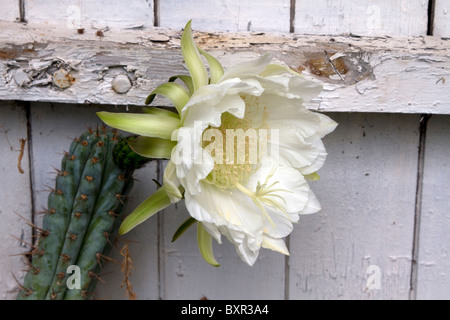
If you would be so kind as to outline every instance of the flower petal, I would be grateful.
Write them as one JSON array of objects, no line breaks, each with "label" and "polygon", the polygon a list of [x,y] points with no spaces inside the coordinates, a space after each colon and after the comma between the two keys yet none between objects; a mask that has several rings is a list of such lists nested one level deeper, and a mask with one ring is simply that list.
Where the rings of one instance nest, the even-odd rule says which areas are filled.
[{"label": "flower petal", "polygon": [[226,227],[219,227],[220,231],[224,234],[229,241],[235,245],[236,251],[241,259],[250,266],[253,266],[258,256],[261,245],[261,241],[258,242],[253,238],[249,235],[243,232],[225,228]]},{"label": "flower petal", "polygon": [[180,182],[176,174],[176,167],[173,162],[169,160],[164,171],[163,178],[163,184],[165,188],[167,194],[170,199],[171,203],[175,203],[181,200],[183,196],[180,190]]},{"label": "flower petal", "polygon": [[321,206],[315,195],[311,189],[308,197],[308,201],[305,206],[305,207],[299,214],[303,215],[312,214],[317,212],[321,210]]},{"label": "flower petal", "polygon": [[321,120],[317,113],[311,112],[304,107],[299,100],[293,100],[271,94],[264,94],[260,98],[267,114],[267,118],[266,121],[268,126],[273,129],[279,128],[283,129],[284,128],[294,129],[304,138],[317,134],[320,128]]},{"label": "flower petal", "polygon": [[220,81],[221,82],[225,80],[238,77],[243,79],[247,76],[257,75],[263,71],[270,62],[272,58],[270,54],[266,54],[255,60],[249,62],[245,62],[238,64],[231,68],[226,71]]},{"label": "flower petal", "polygon": [[289,251],[285,244],[284,240],[270,237],[271,236],[264,235],[262,245],[263,248],[271,249],[271,250],[279,252],[286,255],[289,255]]},{"label": "flower petal", "polygon": [[[261,214],[248,197],[244,196],[240,191],[227,192],[219,190],[215,186],[205,182],[200,182],[202,193],[193,195],[186,191],[185,194],[185,204],[188,211],[192,217],[199,221],[213,224],[221,228],[242,232],[252,238],[256,243],[260,243],[262,239],[263,221]],[[251,241],[250,237],[247,241]]]},{"label": "flower petal", "polygon": [[[268,147],[274,153],[278,152],[278,160],[282,164],[300,169],[301,168],[307,169],[317,160],[320,151],[311,143],[305,141],[301,135],[291,128],[287,127],[278,130],[278,137],[275,139],[270,138]],[[312,172],[301,172],[305,174],[313,173],[315,171],[307,170]],[[276,156],[276,154],[271,154],[272,158]]]}]

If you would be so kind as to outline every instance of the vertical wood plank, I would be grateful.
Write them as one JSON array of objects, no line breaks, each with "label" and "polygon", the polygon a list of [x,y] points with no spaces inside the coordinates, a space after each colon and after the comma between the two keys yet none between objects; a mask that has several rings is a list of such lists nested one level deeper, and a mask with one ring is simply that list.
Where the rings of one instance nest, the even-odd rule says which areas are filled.
[{"label": "vertical wood plank", "polygon": [[347,0],[307,1],[297,0],[296,4],[295,23],[295,32],[301,34],[327,34],[331,35],[346,34],[380,36],[388,35],[391,36],[415,36],[426,35],[427,29],[427,18],[428,0],[409,1],[405,0],[392,1],[388,0],[371,0],[358,2]]},{"label": "vertical wood plank", "polygon": [[26,10],[27,21],[31,23],[38,22],[45,22],[65,26],[71,29],[83,28],[87,29],[91,27],[100,28],[104,28],[108,27],[110,29],[128,27],[152,27],[154,15],[153,10],[153,1],[139,0],[130,1],[112,0],[101,0],[97,1],[81,0],[77,1],[65,0],[60,1],[42,0],[37,1],[26,1]]},{"label": "vertical wood plank", "polygon": [[317,214],[301,217],[300,222],[290,238],[290,299],[408,299],[413,238],[415,193],[416,187],[418,132],[419,117],[415,115],[363,114],[345,114],[330,115],[340,124],[335,132],[324,139],[329,155],[327,161],[319,173],[322,178],[311,185],[322,206],[322,210]]},{"label": "vertical wood plank", "polygon": [[289,32],[290,4],[290,0],[261,0],[257,2],[235,0],[231,1],[227,0],[186,0],[182,1],[172,0],[161,1],[160,15],[161,26],[169,28],[182,29],[191,18],[193,21],[193,29],[208,31],[230,31],[281,32]]},{"label": "vertical wood plank", "polygon": [[17,213],[31,222],[31,199],[30,174],[28,156],[28,144],[25,145],[21,166],[25,173],[21,174],[18,169],[18,160],[21,147],[19,139],[27,139],[27,121],[24,107],[11,102],[0,102],[0,193],[1,197],[0,208],[0,257],[0,299],[15,299],[19,287],[13,277],[17,277],[17,282],[22,283],[25,273],[26,265],[23,257],[17,254],[28,252],[30,248],[24,243],[31,243],[31,230],[26,221],[20,218]]},{"label": "vertical wood plank", "polygon": [[253,267],[248,266],[238,256],[233,245],[232,246],[224,236],[220,246],[213,240],[214,255],[221,266],[216,268],[211,266],[204,261],[198,250],[196,233],[197,227],[193,226],[175,242],[171,242],[172,236],[177,229],[189,216],[183,202],[180,202],[166,209],[162,217],[164,226],[163,232],[164,264],[164,274],[165,299],[190,299],[197,300],[203,297],[214,300],[227,299],[284,299],[284,283],[285,259],[283,255],[266,249],[261,249],[259,257]]},{"label": "vertical wood plank", "polygon": [[[36,200],[36,207],[38,211],[46,207],[48,194],[45,186],[54,186],[55,173],[53,168],[59,168],[64,151],[67,151],[73,138],[77,137],[89,127],[101,126],[102,122],[96,115],[96,111],[107,110],[106,107],[40,103],[31,103],[31,120],[33,136],[34,182],[34,192]],[[130,255],[134,262],[135,270],[130,280],[139,299],[158,299],[158,268],[157,239],[157,225],[149,223],[145,228],[138,229],[120,238],[111,254],[114,259],[121,262],[122,258],[119,251],[126,242],[130,242]],[[99,282],[95,297],[99,299],[124,299],[124,288],[120,288],[123,276],[120,270],[120,265],[110,263],[106,265],[100,276],[106,281],[105,285]],[[130,198],[125,213],[133,209],[155,189],[155,185],[152,179],[156,177],[156,164],[152,163],[144,168],[140,169],[135,172],[136,181],[130,194]],[[123,111],[122,108],[117,107],[110,111]]]},{"label": "vertical wood plank", "polygon": [[450,232],[450,192],[448,185],[450,178],[450,127],[449,123],[450,117],[441,115],[433,115],[427,126],[427,136],[425,150],[425,160],[422,201],[422,210],[420,226],[418,266],[417,299],[450,299]]},{"label": "vertical wood plank", "polygon": [[0,3],[0,21],[18,21],[20,20],[19,1],[20,0],[2,0]]},{"label": "vertical wood plank", "polygon": [[434,24],[434,30],[433,35],[443,37],[450,37],[450,0],[437,0],[435,5]]}]

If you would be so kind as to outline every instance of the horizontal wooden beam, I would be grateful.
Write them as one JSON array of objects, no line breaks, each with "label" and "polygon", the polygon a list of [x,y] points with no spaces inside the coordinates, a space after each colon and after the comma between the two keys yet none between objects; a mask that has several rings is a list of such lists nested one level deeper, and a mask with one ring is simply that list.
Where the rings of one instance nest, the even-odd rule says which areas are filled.
[{"label": "horizontal wooden beam", "polygon": [[[314,80],[322,83],[324,87],[323,93],[308,106],[312,109],[326,111],[450,114],[450,39],[438,37],[393,38],[389,37],[326,36],[287,34],[254,33],[250,32],[235,33],[223,32],[209,33],[194,32],[195,39],[202,48],[218,58],[225,67],[254,58],[265,52],[271,52],[274,58]],[[119,29],[112,27],[105,29],[92,27],[76,30],[65,25],[27,24],[0,21],[0,100],[18,100],[92,104],[141,106],[150,92],[158,85],[168,80],[171,75],[187,74],[181,54],[180,46],[181,30],[136,26]],[[165,99],[156,99],[154,103],[160,106],[169,104]]]}]

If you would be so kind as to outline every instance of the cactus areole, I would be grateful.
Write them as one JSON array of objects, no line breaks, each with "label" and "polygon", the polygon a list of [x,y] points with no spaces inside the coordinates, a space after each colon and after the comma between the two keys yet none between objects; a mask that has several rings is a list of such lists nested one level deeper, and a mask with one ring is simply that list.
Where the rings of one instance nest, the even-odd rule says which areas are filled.
[{"label": "cactus areole", "polygon": [[[111,248],[121,222],[127,195],[132,187],[133,182],[132,175],[134,170],[144,165],[149,159],[139,156],[130,149],[126,138],[104,127],[96,130],[88,130],[71,143],[69,151],[63,157],[56,179],[55,187],[48,196],[48,206],[39,235],[38,243],[32,248],[30,267],[17,298],[19,300],[84,300],[90,297],[99,279],[98,274],[104,264],[108,260],[107,255]],[[74,266],[79,272],[79,279],[73,283],[71,277]]]}]

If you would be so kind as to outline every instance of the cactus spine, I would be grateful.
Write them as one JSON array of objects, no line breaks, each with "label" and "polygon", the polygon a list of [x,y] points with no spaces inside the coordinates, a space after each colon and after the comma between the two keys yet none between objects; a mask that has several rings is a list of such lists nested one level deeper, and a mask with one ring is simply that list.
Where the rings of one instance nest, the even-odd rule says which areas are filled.
[{"label": "cactus spine", "polygon": [[[20,300],[38,300],[87,299],[92,293],[99,278],[98,274],[111,247],[120,225],[122,212],[126,201],[126,197],[133,185],[132,173],[149,160],[138,155],[129,148],[125,138],[112,131],[103,128],[95,131],[89,130],[73,141],[61,162],[61,169],[58,173],[55,185],[48,198],[48,207],[38,243],[31,251],[32,258],[31,267],[25,278],[22,288],[17,297]],[[80,267],[80,289],[75,288],[68,290],[67,279],[71,274],[66,271],[71,264]]]}]

